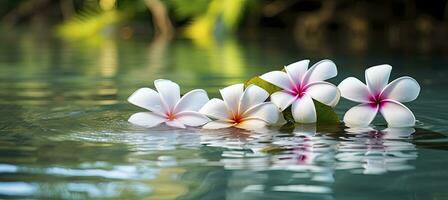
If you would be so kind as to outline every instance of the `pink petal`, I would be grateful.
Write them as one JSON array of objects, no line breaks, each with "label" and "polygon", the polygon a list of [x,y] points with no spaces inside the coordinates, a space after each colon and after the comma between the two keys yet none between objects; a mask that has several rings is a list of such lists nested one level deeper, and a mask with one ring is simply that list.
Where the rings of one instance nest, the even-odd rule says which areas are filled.
[{"label": "pink petal", "polygon": [[417,81],[414,79],[410,77],[401,77],[397,79],[396,79],[387,85],[384,89],[382,93],[383,98],[390,99],[401,102],[409,102],[415,100],[418,96],[420,92],[420,87]]},{"label": "pink petal", "polygon": [[345,114],[343,120],[347,127],[365,127],[369,125],[372,122],[376,115],[378,111],[378,106],[372,106],[372,104],[361,104],[349,109]]},{"label": "pink petal", "polygon": [[183,124],[187,125],[188,126],[200,126],[205,124],[211,120],[205,116],[204,115],[197,112],[191,111],[184,111],[182,112],[177,114],[176,119],[177,120]]},{"label": "pink petal", "polygon": [[273,71],[271,72],[270,72],[263,74],[260,78],[266,81],[283,89],[288,91],[292,91],[293,86],[291,81],[287,74],[285,72],[279,71]]},{"label": "pink petal", "polygon": [[178,113],[184,111],[199,111],[209,100],[207,93],[203,90],[201,89],[197,89],[189,92],[184,95],[175,106],[174,113]]},{"label": "pink petal", "polygon": [[157,112],[158,114],[163,115],[164,112],[165,114],[165,109],[163,106],[162,102],[158,93],[152,89],[148,88],[141,88],[136,91],[128,98],[128,102],[129,102],[135,105],[149,110],[153,112]]},{"label": "pink petal", "polygon": [[155,113],[149,112],[140,112],[132,115],[128,120],[130,123],[141,126],[146,127],[153,127],[160,124],[168,120],[166,118]]},{"label": "pink petal", "polygon": [[162,79],[154,80],[154,84],[164,104],[167,111],[173,111],[174,108],[180,98],[180,88],[178,84],[173,82],[169,80]]},{"label": "pink petal", "polygon": [[321,81],[320,82],[316,82],[309,84],[306,93],[312,97],[314,99],[324,104],[332,107],[336,106],[339,101],[340,97],[340,93],[338,88],[334,85],[330,83]]},{"label": "pink petal", "polygon": [[207,116],[215,119],[226,120],[230,119],[232,115],[231,116],[231,112],[227,107],[227,106],[224,102],[224,101],[220,99],[214,98],[209,101],[201,108],[199,112]]},{"label": "pink petal", "polygon": [[345,79],[338,85],[338,87],[341,93],[341,96],[347,99],[355,102],[364,103],[369,103],[370,101],[369,96],[372,96],[369,91],[366,85],[359,80],[353,77],[349,77]]},{"label": "pink petal", "polygon": [[269,97],[269,93],[263,89],[258,86],[254,85],[249,85],[245,90],[242,96],[241,97],[239,108],[239,112],[237,113],[242,113],[244,112],[253,106],[262,103]]},{"label": "pink petal", "polygon": [[365,70],[365,75],[367,86],[371,94],[375,95],[379,95],[381,92],[386,86],[388,82],[389,78],[392,68],[390,65],[377,65],[379,66],[374,66],[369,68]]},{"label": "pink petal", "polygon": [[415,118],[412,112],[407,107],[400,103],[396,101],[392,100],[388,100],[383,102],[382,103],[380,110],[381,113],[387,122],[389,127],[410,127],[415,125]]},{"label": "pink petal", "polygon": [[315,123],[317,119],[316,114],[314,103],[311,97],[307,94],[306,94],[292,103],[292,114],[295,121],[301,123]]},{"label": "pink petal", "polygon": [[302,83],[304,84],[308,84],[319,81],[323,81],[334,77],[337,75],[337,70],[336,66],[334,62],[330,60],[323,60],[314,64],[307,72]]},{"label": "pink petal", "polygon": [[293,82],[293,83],[297,85],[302,83],[303,77],[306,74],[310,60],[303,60],[291,64],[285,67],[285,69],[288,75]]},{"label": "pink petal", "polygon": [[271,102],[273,103],[282,111],[284,110],[294,102],[296,97],[287,92],[283,91],[279,91],[274,93],[271,95]]}]

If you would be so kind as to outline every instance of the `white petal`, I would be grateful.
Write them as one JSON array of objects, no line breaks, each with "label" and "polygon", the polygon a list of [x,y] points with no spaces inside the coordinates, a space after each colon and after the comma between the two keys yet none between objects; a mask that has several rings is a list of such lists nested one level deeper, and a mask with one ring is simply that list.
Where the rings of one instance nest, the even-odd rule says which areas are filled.
[{"label": "white petal", "polygon": [[241,97],[239,108],[239,113],[243,113],[244,112],[253,106],[262,103],[269,97],[269,93],[265,90],[255,85],[249,85],[245,90],[242,96]]},{"label": "white petal", "polygon": [[338,88],[334,85],[330,83],[321,81],[320,82],[316,82],[309,84],[306,93],[312,97],[314,99],[324,104],[332,107],[336,106],[340,98],[340,92]]},{"label": "white petal", "polygon": [[338,85],[338,87],[341,93],[341,96],[349,100],[356,102],[363,103],[367,103],[371,101],[369,99],[370,93],[366,85],[356,78],[352,77],[349,77],[345,79]]},{"label": "white petal", "polygon": [[337,70],[336,66],[334,62],[330,60],[323,60],[314,64],[307,72],[302,83],[305,84],[313,83],[313,82],[326,80],[335,77],[337,74]]},{"label": "white petal", "polygon": [[177,120],[174,120],[166,121],[165,124],[172,127],[179,128],[186,128],[186,126],[181,122],[176,119]]},{"label": "white petal", "polygon": [[415,100],[418,96],[420,92],[420,87],[417,81],[414,79],[410,77],[401,77],[397,79],[396,79],[390,83],[386,86],[382,93],[382,96],[387,99],[390,99],[401,102],[409,102]]},{"label": "white petal", "polygon": [[154,80],[154,84],[156,88],[160,95],[160,97],[165,105],[166,110],[171,111],[172,111],[179,100],[180,98],[180,88],[178,84],[173,82],[169,80],[162,79]]},{"label": "white petal", "polygon": [[152,127],[164,122],[168,120],[167,119],[155,113],[149,112],[140,112],[132,115],[128,120],[130,123],[141,126],[146,127]]},{"label": "white petal", "polygon": [[284,110],[293,103],[296,99],[296,97],[287,92],[283,91],[279,91],[274,93],[271,95],[271,102],[273,103],[282,111]]},{"label": "white petal", "polygon": [[184,111],[199,111],[209,100],[207,93],[203,90],[201,89],[197,89],[189,92],[184,95],[179,101],[175,107],[174,112],[174,113],[178,113]]},{"label": "white petal", "polygon": [[209,101],[201,108],[199,112],[209,117],[222,120],[227,120],[231,118],[231,113],[226,104],[220,99],[214,98]]},{"label": "white petal", "polygon": [[230,111],[235,114],[238,112],[239,104],[241,97],[243,93],[244,88],[244,84],[235,84],[230,86],[229,86],[220,90],[221,95],[225,103]]},{"label": "white petal", "polygon": [[279,71],[273,71],[266,73],[259,77],[262,79],[285,90],[290,91],[292,91],[293,86],[291,81],[287,74],[285,72]]},{"label": "white petal", "polygon": [[247,119],[242,122],[235,125],[235,127],[248,130],[256,130],[264,127],[268,124],[265,121],[257,119]]},{"label": "white petal", "polygon": [[377,65],[379,66],[374,66],[367,69],[366,68],[365,74],[366,82],[367,86],[370,91],[371,94],[375,95],[379,95],[381,92],[386,86],[388,82],[389,78],[392,68],[390,65]]},{"label": "white petal", "polygon": [[212,121],[204,125],[202,128],[207,129],[219,129],[231,127],[235,124],[225,121],[218,120],[216,121]]},{"label": "white petal", "polygon": [[317,119],[316,114],[314,103],[312,99],[309,95],[305,94],[299,99],[293,102],[292,107],[292,114],[295,121],[301,123],[315,123]]},{"label": "white petal", "polygon": [[176,120],[177,120],[183,124],[187,125],[188,126],[200,126],[205,124],[211,120],[205,116],[204,115],[197,112],[191,111],[184,111],[182,112],[177,114],[176,116]]},{"label": "white petal", "polygon": [[264,121],[270,124],[273,124],[277,122],[279,117],[279,111],[277,107],[277,106],[270,102],[265,102],[254,106],[248,110],[243,115],[245,119],[259,119]]},{"label": "white petal", "polygon": [[392,100],[386,100],[388,101],[383,101],[380,110],[381,113],[387,122],[389,127],[407,127],[414,126],[415,124],[415,118],[413,114],[407,107],[400,103],[396,101]]},{"label": "white petal", "polygon": [[141,88],[136,91],[128,98],[128,102],[129,102],[137,106],[144,108],[162,115],[165,113],[165,109],[163,106],[162,102],[158,93],[152,89],[148,88]]},{"label": "white petal", "polygon": [[285,69],[288,75],[293,82],[294,83],[297,85],[297,84],[301,84],[304,75],[306,74],[310,60],[303,60],[296,62],[289,65],[285,67]]},{"label": "white petal", "polygon": [[349,109],[345,114],[343,120],[347,127],[363,127],[367,126],[372,122],[376,115],[378,111],[378,106],[372,106],[372,104],[361,104]]}]

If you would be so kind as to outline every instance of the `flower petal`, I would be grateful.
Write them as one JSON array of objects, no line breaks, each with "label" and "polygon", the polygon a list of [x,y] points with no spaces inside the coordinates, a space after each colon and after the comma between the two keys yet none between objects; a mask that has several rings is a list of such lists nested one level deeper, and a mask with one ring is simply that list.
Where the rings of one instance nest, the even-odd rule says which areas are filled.
[{"label": "flower petal", "polygon": [[219,90],[223,99],[228,108],[232,113],[232,114],[236,114],[238,112],[239,104],[241,97],[243,93],[244,88],[244,84],[236,84],[229,86]]},{"label": "flower petal", "polygon": [[235,127],[242,129],[249,130],[256,130],[264,127],[268,124],[265,121],[257,119],[249,119],[242,121],[242,122],[235,125]]},{"label": "flower petal", "polygon": [[202,128],[207,129],[219,129],[226,128],[234,126],[234,124],[226,121],[216,120],[218,121],[213,121],[209,122],[202,127]]},{"label": "flower petal", "polygon": [[396,79],[387,85],[384,89],[382,93],[382,96],[387,99],[390,99],[401,102],[409,102],[415,100],[418,96],[420,92],[420,87],[418,83],[415,79],[405,76],[407,77],[401,77],[397,79]]},{"label": "flower petal", "polygon": [[168,111],[172,111],[179,100],[180,98],[180,88],[178,84],[169,80],[162,79],[154,80],[154,84],[156,88],[160,95],[160,97],[165,105],[166,110]]},{"label": "flower petal", "polygon": [[392,100],[385,100],[387,101],[383,101],[380,110],[381,113],[387,122],[389,127],[410,127],[415,125],[415,118],[413,114],[407,107],[400,103],[396,101]]},{"label": "flower petal", "polygon": [[337,68],[334,62],[330,60],[321,60],[313,65],[307,72],[302,83],[305,84],[313,83],[313,82],[326,80],[335,77],[337,74]]},{"label": "flower petal", "polygon": [[200,126],[205,124],[211,120],[205,116],[204,115],[197,112],[191,111],[184,111],[182,112],[177,114],[176,119],[183,124],[184,124],[188,126]]},{"label": "flower petal", "polygon": [[168,120],[166,118],[155,113],[149,112],[140,112],[132,115],[128,120],[130,123],[141,126],[146,127],[153,127],[160,124]]},{"label": "flower petal", "polygon": [[262,103],[269,97],[269,93],[265,90],[258,86],[254,85],[249,85],[245,90],[241,97],[241,99],[239,105],[239,113],[243,113],[253,106]]},{"label": "flower petal", "polygon": [[293,86],[291,81],[287,74],[285,72],[279,71],[273,71],[266,73],[259,77],[262,79],[285,90],[290,91],[292,91]]},{"label": "flower petal", "polygon": [[378,106],[372,108],[372,104],[361,104],[356,106],[355,106],[350,109],[345,113],[344,118],[343,120],[346,126],[351,127],[363,127],[367,126],[372,122],[376,115],[378,111]]},{"label": "flower petal", "polygon": [[215,98],[214,98],[209,101],[201,108],[199,112],[209,117],[222,120],[226,120],[230,119],[231,115],[231,113],[227,107],[223,100]]},{"label": "flower petal", "polygon": [[363,103],[367,103],[371,101],[369,99],[370,93],[367,87],[367,86],[358,79],[353,77],[349,77],[345,79],[338,85],[338,87],[341,93],[341,96],[349,100],[356,102]]},{"label": "flower petal", "polygon": [[296,99],[296,97],[287,92],[283,91],[279,91],[274,93],[271,95],[271,102],[273,103],[282,111],[284,110],[293,103]]},{"label": "flower petal", "polygon": [[317,119],[316,112],[313,100],[312,99],[308,94],[306,94],[292,103],[292,114],[295,121],[301,123],[315,123]]},{"label": "flower petal", "polygon": [[189,92],[182,96],[182,97],[176,105],[174,111],[174,113],[178,113],[184,111],[199,111],[209,100],[207,93],[203,90],[201,89],[197,89]]},{"label": "flower petal", "polygon": [[247,110],[243,115],[245,119],[257,119],[262,120],[270,124],[273,124],[277,122],[279,117],[279,112],[278,107],[274,104],[270,102],[265,102],[254,106]]},{"label": "flower petal", "polygon": [[375,96],[380,94],[383,89],[385,88],[388,82],[392,68],[390,65],[380,65],[371,67],[367,69],[366,68],[365,75],[366,83],[369,90],[371,94]]},{"label": "flower petal", "polygon": [[141,88],[136,91],[128,98],[128,102],[137,106],[144,108],[162,115],[166,112],[163,106],[162,102],[158,93],[152,89],[148,88]]},{"label": "flower petal", "polygon": [[340,92],[338,88],[334,85],[330,83],[322,81],[318,81],[320,82],[316,82],[309,84],[306,93],[312,97],[314,99],[324,104],[332,107],[336,106],[339,101],[340,97]]},{"label": "flower petal", "polygon": [[165,124],[172,127],[179,128],[186,128],[186,127],[183,123],[176,119],[177,120],[174,120],[166,121]]},{"label": "flower petal", "polygon": [[296,62],[289,65],[285,67],[285,69],[288,75],[293,82],[294,83],[297,85],[302,83],[303,77],[306,74],[310,60],[302,60],[297,62]]}]

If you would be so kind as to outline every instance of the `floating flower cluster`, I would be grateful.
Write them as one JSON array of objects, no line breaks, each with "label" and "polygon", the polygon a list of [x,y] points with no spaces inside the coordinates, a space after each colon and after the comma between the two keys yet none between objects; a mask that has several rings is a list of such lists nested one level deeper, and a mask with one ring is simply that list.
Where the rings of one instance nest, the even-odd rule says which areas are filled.
[{"label": "floating flower cluster", "polygon": [[[366,127],[372,122],[379,110],[390,127],[409,127],[414,125],[416,120],[412,112],[400,102],[409,102],[415,100],[419,94],[420,87],[416,80],[410,77],[401,77],[387,84],[392,69],[391,65],[381,65],[368,68],[365,72],[366,85],[354,77],[346,78],[337,86],[325,81],[338,75],[336,65],[331,60],[323,60],[315,64],[308,69],[309,60],[302,60],[285,67],[283,71],[274,71],[266,73],[258,78],[265,83],[237,84],[219,90],[223,100],[215,98],[209,100],[207,93],[201,89],[192,90],[181,97],[179,85],[169,80],[159,79],[154,81],[154,85],[157,91],[149,88],[142,88],[134,92],[128,99],[130,103],[150,111],[133,114],[128,121],[139,126],[153,127],[163,123],[169,126],[179,128],[186,128],[186,126],[202,126],[206,129],[218,129],[232,127],[250,130],[256,130],[269,125],[285,123],[288,115],[292,115],[291,121],[306,124],[319,122],[319,117],[326,114],[319,113],[318,106],[324,106],[333,109],[338,103],[341,96],[349,100],[361,103],[346,112],[343,119],[346,126],[353,127]],[[275,90],[267,89],[268,84]]]}]

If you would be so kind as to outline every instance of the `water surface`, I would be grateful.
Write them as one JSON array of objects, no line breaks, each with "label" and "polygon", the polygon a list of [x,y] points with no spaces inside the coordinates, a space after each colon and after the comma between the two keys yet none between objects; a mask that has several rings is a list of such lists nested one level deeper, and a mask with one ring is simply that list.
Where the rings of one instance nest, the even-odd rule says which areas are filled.
[{"label": "water surface", "polygon": [[[344,40],[336,44],[305,44],[281,37],[231,38],[199,43],[184,39],[166,40],[137,39],[133,40],[110,39],[71,42],[25,32],[2,35],[0,46],[0,198],[109,199],[347,199],[370,199],[380,197],[384,199],[448,199],[447,149],[448,109],[446,88],[448,59],[444,50],[416,46],[409,49],[369,40],[362,46],[352,45],[353,41]],[[418,100],[408,104],[418,119],[417,127],[400,129],[387,128],[380,117],[373,127],[365,129],[349,129],[343,126],[325,127],[305,126],[286,128],[273,127],[262,134],[233,129],[206,131],[195,128],[181,130],[162,127],[147,129],[134,126],[126,122],[129,115],[142,110],[127,103],[126,98],[135,90],[143,86],[152,87],[153,80],[160,78],[172,79],[180,84],[183,93],[195,88],[205,88],[211,97],[218,97],[218,89],[304,58],[310,58],[313,63],[325,58],[333,59],[338,64],[339,76],[329,81],[336,84],[346,77],[355,76],[363,80],[365,67],[389,62],[394,67],[391,78],[407,75],[415,77],[423,88]],[[335,110],[341,117],[346,110],[355,104],[342,100]]]}]

